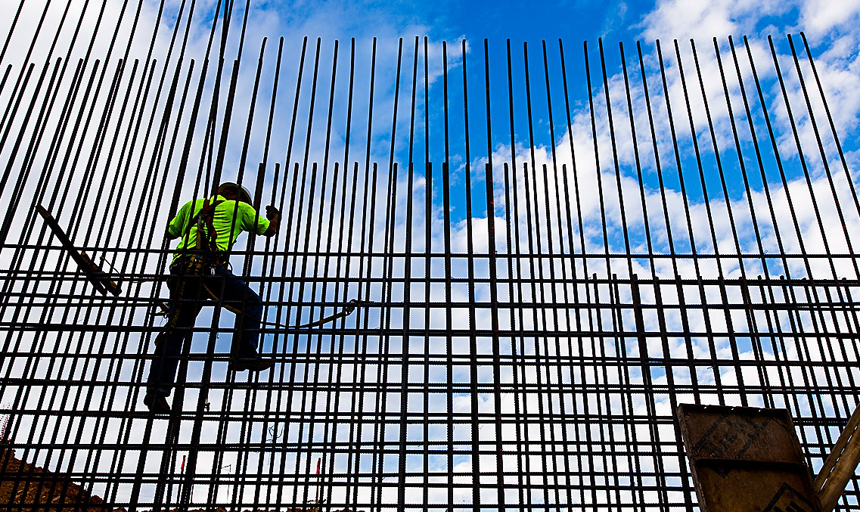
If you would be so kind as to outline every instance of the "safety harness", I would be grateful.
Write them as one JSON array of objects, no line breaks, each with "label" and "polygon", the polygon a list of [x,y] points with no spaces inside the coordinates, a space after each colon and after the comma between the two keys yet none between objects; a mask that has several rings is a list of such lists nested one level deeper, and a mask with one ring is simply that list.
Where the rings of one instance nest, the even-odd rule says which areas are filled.
[{"label": "safety harness", "polygon": [[219,249],[217,243],[217,233],[214,227],[214,216],[217,206],[225,202],[221,200],[211,200],[207,198],[199,212],[189,221],[189,226],[194,226],[197,230],[195,248],[191,251],[186,250],[176,261],[174,265],[183,265],[185,275],[203,275],[207,273],[214,275],[214,268],[226,262],[224,255]]},{"label": "safety harness", "polygon": [[[197,231],[195,248],[190,251],[186,249],[172,266],[181,265],[185,276],[201,276],[207,274],[214,275],[215,267],[226,263],[225,255],[217,246],[217,233],[214,227],[214,216],[216,207],[225,201],[211,201],[207,198],[199,212],[189,221],[189,227],[196,227]],[[362,303],[355,299],[351,299],[342,310],[332,315],[307,324],[294,326],[295,329],[305,329],[320,326],[351,314]],[[218,297],[205,283],[201,282],[201,291],[208,295],[208,299],[217,301]],[[243,315],[243,311],[225,304],[224,307],[236,314]],[[273,325],[283,328],[288,326],[260,320],[263,325]],[[169,317],[168,308],[162,304],[162,308],[165,317]],[[183,295],[185,283],[181,281],[179,295]],[[172,327],[176,318],[169,318],[168,325]],[[156,345],[161,342],[162,333],[155,339]]]}]

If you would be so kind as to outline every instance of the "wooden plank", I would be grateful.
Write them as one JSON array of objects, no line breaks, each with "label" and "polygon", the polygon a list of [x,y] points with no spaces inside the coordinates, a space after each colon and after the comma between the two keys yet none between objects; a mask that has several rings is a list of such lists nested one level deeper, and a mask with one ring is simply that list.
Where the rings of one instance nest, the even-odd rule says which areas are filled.
[{"label": "wooden plank", "polygon": [[792,421],[787,411],[779,409],[764,409],[736,407],[689,405],[683,404],[677,409],[684,442],[702,512],[773,512],[790,510],[794,512],[821,512],[818,496],[812,485],[812,475],[804,462]]},{"label": "wooden plank", "polygon": [[78,264],[79,268],[98,291],[104,295],[109,292],[116,296],[121,292],[120,287],[114,282],[87,256],[77,249],[50,213],[40,205],[36,205],[36,210],[43,218],[63,247],[70,255],[73,260]]},{"label": "wooden plank", "polygon": [[818,493],[824,512],[829,512],[833,510],[847,483],[855,474],[856,467],[860,461],[860,426],[860,403],[856,408],[816,478],[813,485]]}]

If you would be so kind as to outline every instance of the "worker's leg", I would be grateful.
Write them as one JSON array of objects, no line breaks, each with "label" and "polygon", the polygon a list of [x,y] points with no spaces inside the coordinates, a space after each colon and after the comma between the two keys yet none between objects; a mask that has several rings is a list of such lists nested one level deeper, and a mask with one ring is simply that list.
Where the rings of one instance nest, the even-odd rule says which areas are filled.
[{"label": "worker's leg", "polygon": [[235,328],[232,341],[231,356],[232,360],[255,360],[259,357],[257,351],[259,336],[259,332],[263,311],[262,300],[244,281],[233,275],[226,267],[218,267],[212,286],[214,292],[222,297],[223,305],[241,313],[236,313]]},{"label": "worker's leg", "polygon": [[174,385],[176,372],[184,341],[191,331],[201,307],[199,296],[200,291],[199,277],[179,275],[179,270],[175,271],[171,268],[171,278],[168,284],[171,290],[168,322],[159,336],[147,383],[148,392],[154,392],[167,397]]}]

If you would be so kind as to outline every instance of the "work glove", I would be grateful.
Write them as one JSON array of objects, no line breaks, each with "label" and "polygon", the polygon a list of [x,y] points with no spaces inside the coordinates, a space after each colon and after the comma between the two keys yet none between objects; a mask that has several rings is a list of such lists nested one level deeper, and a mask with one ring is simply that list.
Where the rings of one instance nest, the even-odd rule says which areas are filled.
[{"label": "work glove", "polygon": [[280,213],[278,209],[271,205],[267,205],[269,206],[266,206],[266,218],[271,221],[275,218],[280,216]]}]

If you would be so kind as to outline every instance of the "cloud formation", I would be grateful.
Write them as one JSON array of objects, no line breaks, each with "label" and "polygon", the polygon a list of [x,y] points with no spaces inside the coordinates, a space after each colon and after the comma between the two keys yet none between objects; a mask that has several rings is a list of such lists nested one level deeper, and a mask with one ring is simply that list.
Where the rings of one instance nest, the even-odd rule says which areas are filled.
[{"label": "cloud formation", "polygon": [[[816,326],[814,316],[723,307],[743,303],[740,287],[695,284],[695,278],[779,277],[857,277],[851,258],[805,260],[804,256],[848,253],[860,227],[853,189],[858,108],[855,2],[845,4],[840,16],[819,3],[659,2],[641,17],[642,63],[631,40],[625,46],[626,77],[615,45],[606,44],[606,81],[597,43],[588,40],[590,84],[585,85],[585,62],[567,53],[569,83],[575,85],[568,124],[555,44],[550,46],[547,81],[539,44],[522,50],[532,68],[514,44],[513,128],[508,126],[504,53],[493,53],[491,102],[485,111],[483,47],[471,33],[465,63],[459,60],[460,43],[434,21],[376,4],[309,3],[253,5],[230,118],[223,115],[244,12],[238,8],[225,49],[225,73],[216,77],[219,28],[207,53],[215,0],[197,2],[183,63],[178,63],[178,43],[167,60],[174,28],[181,42],[187,20],[174,0],[158,19],[159,2],[143,2],[138,35],[156,30],[155,64],[147,62],[150,39],[133,37],[128,56],[140,59],[134,78],[116,67],[133,19],[127,12],[114,53],[95,70],[94,58],[81,65],[83,81],[72,82],[73,67],[95,35],[92,57],[106,58],[110,30],[96,30],[97,4],[87,9],[68,69],[57,88],[61,98],[107,69],[103,85],[26,129],[18,116],[8,132],[33,134],[93,114],[85,132],[63,132],[56,154],[81,154],[65,176],[34,173],[23,180],[21,214],[44,190],[63,198],[78,244],[103,247],[128,275],[156,274],[161,232],[174,191],[181,201],[201,193],[226,119],[232,122],[224,156],[226,177],[256,182],[257,163],[267,159],[263,190],[293,212],[278,242],[252,257],[249,275],[272,302],[269,318],[290,324],[327,315],[360,291],[372,303],[339,326],[339,335],[267,333],[264,350],[280,363],[266,382],[225,383],[224,335],[205,330],[195,335],[189,381],[206,382],[203,353],[217,340],[210,398],[215,408],[202,429],[205,444],[257,442],[266,437],[270,410],[282,415],[284,440],[261,458],[237,448],[223,457],[206,453],[199,471],[220,474],[226,464],[243,464],[247,475],[267,464],[305,476],[319,452],[328,454],[333,443],[369,445],[360,455],[333,454],[325,466],[329,474],[353,472],[354,482],[340,482],[332,499],[343,500],[360,477],[363,501],[374,501],[367,489],[396,473],[401,427],[411,443],[429,447],[420,422],[399,423],[404,413],[460,422],[447,433],[433,423],[434,441],[458,447],[457,456],[408,453],[407,471],[462,484],[458,491],[431,493],[438,501],[472,499],[475,463],[489,473],[504,466],[506,483],[537,482],[567,464],[619,481],[633,459],[649,468],[661,458],[636,452],[650,443],[674,442],[674,431],[649,430],[640,418],[653,413],[669,425],[673,401],[706,387],[699,401],[739,403],[747,399],[735,385],[764,386],[807,371],[804,365],[755,367],[805,357],[817,365],[828,347],[768,346],[749,331],[800,339]],[[144,370],[154,323],[142,306],[130,303],[117,321],[136,327],[132,333],[21,335],[3,369],[7,375],[46,380],[55,349],[86,341],[125,356],[109,361],[124,387],[101,411],[141,408],[135,387]],[[97,303],[74,307],[38,305],[5,309],[7,321],[55,323],[74,310],[76,323],[98,323],[110,310]],[[163,422],[127,420],[114,430],[82,414],[79,434],[117,443],[165,438]],[[834,124],[849,152],[843,167],[804,49],[799,48],[800,76],[782,31],[807,30]],[[639,344],[630,284],[613,290],[608,277],[666,278],[659,300],[674,307],[663,318],[656,313],[658,286],[643,285],[646,342]],[[54,388],[63,403],[111,382],[96,357],[89,382],[67,356],[56,372],[77,387]],[[21,424],[43,433],[55,425],[41,413],[37,395],[9,385],[3,395],[34,412]],[[28,279],[17,280],[12,291],[26,295],[80,294],[77,288]],[[493,374],[493,294],[505,305],[498,320],[504,333],[499,374]],[[31,252],[4,250],[0,262],[25,274],[36,267]],[[15,36],[29,43],[42,11],[29,1]],[[13,105],[12,89],[26,56],[18,52],[3,59],[13,66],[0,105]],[[590,453],[603,444],[627,453],[612,471]],[[52,58],[68,48],[81,7],[75,3]],[[53,39],[49,30],[37,42],[33,80],[41,73]],[[135,107],[136,88],[151,76],[167,85]],[[428,81],[423,80],[423,38],[415,61],[413,32],[439,34],[428,42]],[[183,144],[170,145],[172,134],[191,135],[185,181],[178,180]],[[443,206],[440,165],[450,141],[450,199]],[[203,114],[192,124],[189,114],[206,57],[212,60],[199,90]],[[256,106],[251,103],[262,37],[269,37]],[[280,79],[269,154],[266,127],[276,70]],[[442,80],[449,82],[451,126],[443,140]],[[811,301],[810,297],[770,296],[753,291],[756,304]],[[126,136],[130,147],[117,146],[93,127],[103,117],[108,134]],[[108,1],[101,27],[115,26],[121,3]],[[357,33],[354,89],[349,85],[350,32]],[[572,501],[570,496],[539,492],[523,501]],[[239,486],[214,479],[198,498]],[[38,107],[48,93],[29,88],[21,99]],[[149,282],[137,285],[138,298],[164,294]],[[563,441],[571,448],[560,462],[547,446]],[[370,82],[372,36],[379,36],[374,81]],[[487,198],[484,164],[492,160],[494,187]],[[256,116],[244,165],[245,129],[251,112]],[[308,489],[274,484],[264,490],[301,494]],[[274,65],[280,35],[286,36],[282,68]],[[46,138],[35,168],[50,168]],[[18,234],[22,242],[42,243],[34,228]],[[471,393],[497,378],[504,391]],[[75,272],[53,255],[45,268]],[[423,166],[425,148],[435,166],[432,183]],[[375,90],[374,124],[368,127],[370,88]],[[827,326],[835,333],[851,325],[846,316]],[[421,485],[409,483],[408,497],[420,502]],[[141,465],[154,475],[161,461],[154,457]],[[491,113],[494,140],[481,140]],[[385,485],[384,500],[398,500],[394,485]],[[666,364],[642,370],[641,356]],[[53,6],[46,27],[57,27],[59,10]],[[189,387],[186,404],[197,404],[198,387]],[[766,33],[774,33],[777,73]],[[115,216],[122,228],[97,230]],[[447,67],[441,61],[443,39],[449,39]],[[506,415],[498,436],[492,413]],[[309,34],[303,68],[298,64],[305,35]],[[208,312],[198,324],[219,327]],[[750,405],[773,398],[752,393]],[[97,201],[83,201],[107,183]],[[167,105],[174,75],[176,102]],[[115,462],[106,454],[97,473]],[[498,442],[508,453],[490,457]],[[661,39],[662,60],[651,41]],[[422,141],[423,120],[432,128]],[[283,164],[276,182],[273,162]],[[341,165],[335,189],[334,161]],[[349,108],[356,120],[347,131]],[[413,128],[412,91],[417,97]]]}]

